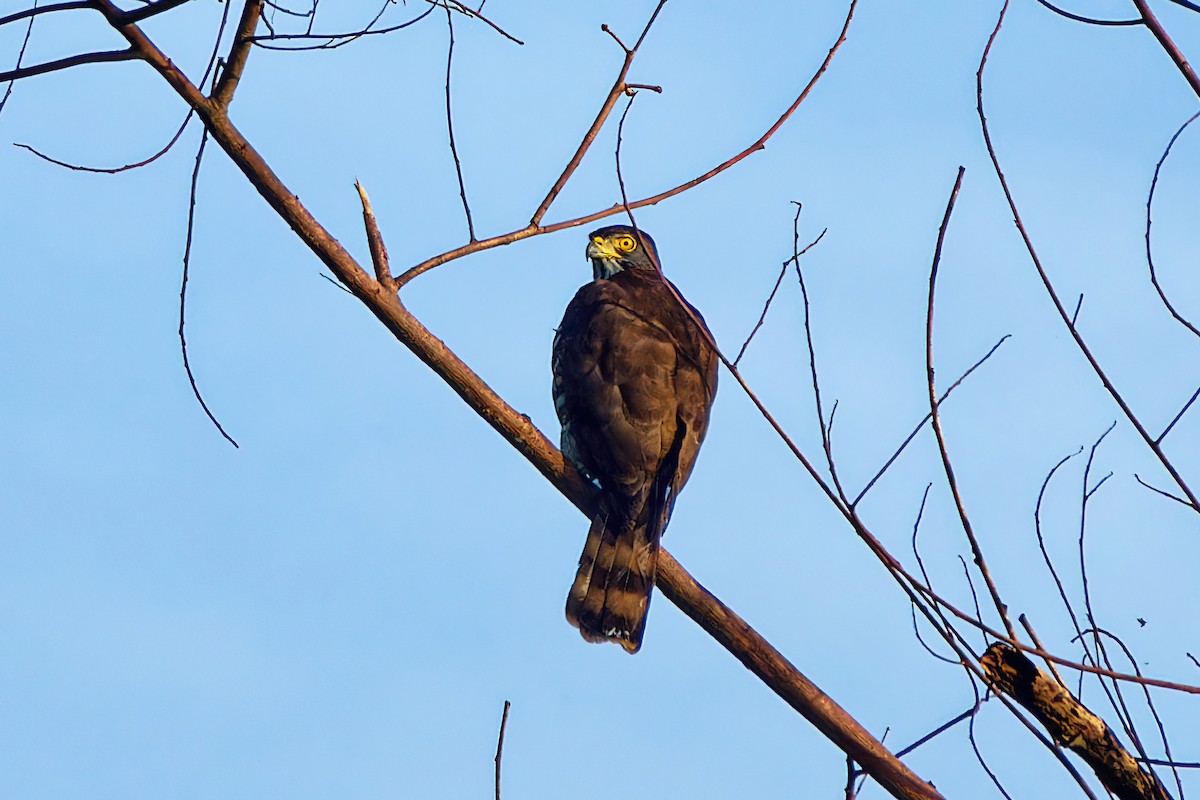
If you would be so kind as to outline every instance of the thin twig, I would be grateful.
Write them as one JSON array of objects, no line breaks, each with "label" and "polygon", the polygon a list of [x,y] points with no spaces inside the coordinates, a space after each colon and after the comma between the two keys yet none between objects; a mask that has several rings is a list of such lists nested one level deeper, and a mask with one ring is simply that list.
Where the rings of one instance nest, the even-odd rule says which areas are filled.
[{"label": "thin twig", "polygon": [[[20,69],[30,40],[35,17],[31,15],[27,25],[14,67],[16,69]],[[13,91],[15,83],[10,81],[5,88],[4,94],[0,101],[0,113],[4,109]],[[37,0],[34,0],[33,9],[37,10]]]},{"label": "thin twig", "polygon": [[111,2],[101,3],[102,9],[112,24],[116,27],[135,24],[156,15],[166,12],[183,5],[192,0],[157,0],[153,2],[147,2],[143,8],[126,11],[115,10]]},{"label": "thin twig", "polygon": [[[539,226],[545,214],[576,170],[612,111],[618,98],[626,89],[626,77],[636,55],[636,48],[632,49],[626,47],[607,25],[602,25],[602,30],[610,35],[622,48],[625,54],[623,62],[616,79],[591,125],[585,133],[577,149],[531,217],[530,226],[535,228]],[[653,24],[666,0],[660,0],[644,27],[638,41],[641,42]]]},{"label": "thin twig", "polygon": [[[248,56],[253,44],[253,37],[262,8],[263,0],[246,0],[239,23],[235,32],[229,55],[225,62],[221,76],[212,94],[213,101],[224,107],[228,107],[232,101],[234,94],[243,74]],[[226,0],[227,10],[232,0]]]},{"label": "thin twig", "polygon": [[[913,525],[911,540],[911,548],[919,569],[927,585],[932,586],[932,580],[926,568],[918,544],[918,536],[929,493],[932,487],[931,483],[926,484],[916,518]],[[938,653],[926,642],[921,634],[916,615],[918,604],[915,599],[910,599],[914,634],[921,645],[931,656],[946,663],[959,664],[959,659],[945,656]],[[940,605],[935,603],[931,607],[943,627],[934,626],[943,639],[950,639],[949,631],[953,631],[952,625],[946,617]]]},{"label": "thin twig", "polygon": [[[966,561],[961,555],[957,555],[972,598],[974,611],[977,619],[982,619],[982,613],[977,592]],[[985,634],[983,637],[983,650],[989,645]]]},{"label": "thin twig", "polygon": [[897,757],[903,757],[962,722],[969,719],[978,712],[982,704],[987,698],[978,700],[975,705],[921,737],[909,745],[897,751]]},{"label": "thin twig", "polygon": [[824,229],[814,240],[804,247],[798,249],[798,219],[802,209],[802,203],[793,201],[797,208],[793,223],[794,242],[793,249],[793,255],[782,263],[780,273],[765,303],[759,318],[740,348],[737,355],[733,360],[734,365],[739,364],[751,341],[763,325],[770,307],[786,273],[787,269],[793,262],[797,263],[797,269],[799,274],[798,259],[804,255],[822,240],[829,228]]},{"label": "thin twig", "polygon": [[785,261],[782,266],[772,289],[767,298],[757,321],[744,341],[733,361],[735,366],[739,364],[750,343],[765,322],[765,318],[786,274],[789,262]]},{"label": "thin twig", "polygon": [[451,96],[451,78],[455,40],[452,14],[449,5],[444,5],[448,27],[448,46],[446,63],[445,98],[446,119],[449,145],[453,159],[462,203],[468,228],[469,240],[475,243],[476,239],[472,216],[467,196],[461,163],[456,144],[454,132]]},{"label": "thin twig", "polygon": [[1200,395],[1200,388],[1198,388],[1162,432],[1155,440],[1158,445],[1164,439],[1192,405]]},{"label": "thin twig", "polygon": [[960,166],[939,230],[930,273],[926,320],[926,369],[932,428],[936,438],[944,470],[963,529],[971,548],[974,561],[985,581],[995,607],[1008,633],[1008,639],[1017,640],[1016,631],[1007,613],[1007,606],[1003,603],[989,569],[967,513],[954,473],[941,424],[934,374],[933,357],[933,334],[936,282],[945,237],[966,168]]},{"label": "thin twig", "polygon": [[1141,20],[1159,42],[1162,48],[1172,60],[1198,97],[1200,97],[1200,78],[1150,8],[1147,0],[1131,0],[1141,15]]},{"label": "thin twig", "polygon": [[1061,16],[1074,21],[1101,26],[1124,26],[1141,25],[1142,19],[1117,20],[1108,20],[1083,16],[1069,12],[1045,0],[1036,0],[1039,4]]},{"label": "thin twig", "polygon": [[[1084,600],[1084,609],[1089,628],[1079,634],[1078,640],[1087,653],[1085,635],[1091,631],[1094,650],[1089,655],[1096,664],[1102,663],[1109,668],[1113,666],[1103,642],[1095,615],[1086,560],[1085,540],[1088,504],[1095,493],[1111,476],[1111,472],[1089,489],[1091,470],[1101,444],[1116,426],[1115,420],[1091,446],[1082,477],[1078,544],[1080,577]],[[1137,751],[1143,758],[1147,755],[1136,732],[1132,716],[1125,701],[1119,683],[1115,682],[1110,686],[1101,680],[1100,685],[1123,728]]]},{"label": "thin twig", "polygon": [[[388,1],[381,8],[374,18],[362,29],[348,33],[320,34],[312,32],[313,19],[310,19],[307,31],[301,34],[279,34],[272,32],[267,35],[249,37],[245,40],[263,49],[288,52],[294,52],[337,49],[367,36],[385,35],[415,25],[430,15],[439,6],[433,5],[414,18],[401,23],[383,28],[372,27],[392,3]],[[307,46],[288,47],[271,45],[265,42],[295,40],[326,40],[324,44]]]},{"label": "thin twig", "polygon": [[[1094,614],[1086,561],[1085,539],[1088,503],[1095,489],[1089,491],[1088,486],[1091,469],[1098,449],[1103,441],[1116,425],[1115,420],[1091,446],[1082,477],[1082,487],[1080,503],[1078,547],[1080,576],[1084,601],[1085,616],[1091,629],[1099,628]],[[1098,634],[1094,635],[1097,653],[1102,652]],[[1082,632],[1080,635],[1082,644]]]},{"label": "thin twig", "polygon": [[[1018,616],[1018,620],[1029,636],[1034,645],[1040,649],[1045,649],[1043,645],[1026,614],[1023,613]],[[1066,687],[1066,684],[1053,661],[1045,660],[1045,663],[1060,686]]]},{"label": "thin twig", "polygon": [[109,168],[95,167],[67,162],[53,157],[27,144],[21,143],[14,143],[14,147],[23,148],[42,160],[73,171],[103,174],[115,174],[143,167],[155,161],[167,153],[180,139],[195,111],[189,110],[183,122],[165,145],[157,152],[145,159],[120,166]]},{"label": "thin twig", "polygon": [[809,358],[810,374],[816,415],[819,427],[822,445],[830,478],[842,504],[848,507],[849,501],[840,479],[832,449],[831,430],[836,403],[831,411],[827,425],[824,417],[820,384],[812,332],[811,311],[809,297],[800,262],[800,257],[798,223],[800,211],[799,206],[793,221],[793,254],[790,260],[794,265],[801,292],[805,338]]},{"label": "thin twig", "polygon": [[[414,278],[429,270],[466,255],[528,238],[586,224],[631,209],[652,205],[691,189],[723,172],[757,151],[765,148],[765,144],[790,117],[808,95],[826,70],[845,40],[858,0],[851,0],[841,31],[819,68],[793,103],[759,139],[747,148],[696,178],[656,194],[626,203],[615,203],[607,208],[549,225],[541,225],[536,215],[526,227],[466,244],[425,260],[411,267],[396,280],[401,288]],[[595,136],[593,130],[589,128],[589,135]],[[613,104],[617,100],[610,92]]]},{"label": "thin twig", "polygon": [[54,3],[44,6],[40,6],[34,1],[32,7],[0,18],[0,26],[46,14],[72,10],[99,10],[99,4],[93,0],[73,0],[69,2]]},{"label": "thin twig", "polygon": [[[14,143],[14,146],[25,149],[41,159],[73,171],[104,174],[115,174],[143,167],[157,160],[171,150],[181,138],[196,111],[190,107],[184,119],[174,134],[162,148],[148,158],[113,168],[100,168],[66,162],[52,157],[27,144]],[[199,81],[199,85],[206,84],[215,66],[220,45],[228,19],[231,3],[225,3],[218,28],[206,67]]]},{"label": "thin twig", "polygon": [[[1200,337],[1200,330],[1181,315],[1167,297],[1157,278],[1156,267],[1153,259],[1151,242],[1152,206],[1161,170],[1176,141],[1189,125],[1200,116],[1199,110],[1188,118],[1178,129],[1170,139],[1161,157],[1156,165],[1148,194],[1146,205],[1146,223],[1145,232],[1146,256],[1151,282],[1162,302],[1172,316],[1194,334]],[[1160,442],[1165,435],[1165,431],[1156,441]]]},{"label": "thin twig", "polygon": [[[1152,765],[1169,766],[1175,780],[1180,800],[1183,800],[1185,795],[1181,777],[1178,771],[1180,764],[1175,762],[1164,723],[1154,703],[1153,698],[1147,687],[1142,686],[1143,695],[1147,706],[1156,724],[1166,758],[1163,763],[1157,763],[1157,760],[1149,758],[1142,749],[1140,743],[1133,737],[1140,754],[1139,761],[1152,767],[1149,771],[1153,773]],[[1121,638],[1106,630],[1098,629],[1099,633],[1112,640],[1120,648],[1136,674],[1140,674],[1136,659],[1130,649]]]},{"label": "thin twig", "polygon": [[227,433],[208,406],[200,391],[190,364],[185,333],[185,320],[186,294],[188,282],[191,250],[194,228],[198,180],[204,152],[208,137],[208,130],[204,129],[201,135],[201,140],[198,148],[191,180],[182,275],[180,291],[179,321],[178,332],[183,363],[188,380],[194,395],[206,415],[223,437],[238,449],[240,445]]},{"label": "thin twig", "polygon": [[1070,618],[1077,636],[1082,636],[1082,628],[1078,622],[1078,618],[1061,579],[1048,551],[1042,529],[1041,518],[1041,511],[1044,498],[1051,480],[1059,469],[1071,459],[1081,454],[1083,449],[1081,446],[1077,451],[1062,458],[1050,469],[1040,488],[1035,505],[1034,513],[1035,533],[1043,559],[1056,585],[1059,595]]},{"label": "thin twig", "polygon": [[[909,444],[918,434],[924,426],[931,419],[932,413],[927,413],[875,475],[867,483],[851,503],[852,507],[857,506],[874,485],[900,456]],[[988,361],[1004,342],[1010,338],[1012,334],[1004,334],[993,346],[942,393],[938,399],[938,406],[941,407],[953,391],[967,379],[975,370]]]},{"label": "thin twig", "polygon": [[121,50],[92,52],[72,56],[28,67],[18,68],[5,72],[0,73],[0,82],[17,80],[92,63],[104,63],[136,60],[140,57],[139,53],[131,48]]},{"label": "thin twig", "polygon": [[501,800],[501,766],[504,740],[507,723],[511,706],[511,702],[505,699],[503,707],[502,717],[500,725],[496,750],[494,759],[495,769],[495,800]]},{"label": "thin twig", "polygon": [[[997,789],[1007,800],[1013,800],[1000,781],[998,777],[989,766],[983,756],[975,737],[975,722],[978,714],[971,714],[968,718],[968,738],[974,753],[979,764]],[[976,689],[976,709],[981,705],[982,701]]]},{"label": "thin twig", "polygon": [[1145,481],[1136,473],[1134,473],[1135,480],[1144,487],[1156,493],[1181,504],[1188,508],[1192,508],[1190,502],[1171,493],[1150,484]]},{"label": "thin twig", "polygon": [[476,18],[483,22],[505,38],[519,45],[524,45],[523,41],[508,33],[493,21],[481,14],[482,2],[479,9],[472,9],[464,4],[455,0],[439,2],[435,0],[426,0],[436,7],[440,6],[447,9],[452,9],[469,18]]}]

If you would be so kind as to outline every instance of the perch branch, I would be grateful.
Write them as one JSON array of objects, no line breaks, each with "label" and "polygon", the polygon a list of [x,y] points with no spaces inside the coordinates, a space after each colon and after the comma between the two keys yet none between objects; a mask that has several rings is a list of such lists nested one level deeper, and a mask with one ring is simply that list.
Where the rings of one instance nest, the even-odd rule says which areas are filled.
[{"label": "perch branch", "polygon": [[[125,25],[119,30],[136,50],[198,114],[214,140],[272,208],[329,270],[395,335],[544,475],[561,492],[589,516],[595,509],[595,489],[564,463],[562,455],[525,415],[519,414],[405,308],[398,296],[365,271],[285,185],[231,121],[223,108],[208,98],[134,25]],[[870,733],[813,684],[744,621],[699,584],[663,549],[659,556],[659,587],[667,596],[787,702],[853,758],[896,798],[941,798],[940,794],[886,750]]]}]

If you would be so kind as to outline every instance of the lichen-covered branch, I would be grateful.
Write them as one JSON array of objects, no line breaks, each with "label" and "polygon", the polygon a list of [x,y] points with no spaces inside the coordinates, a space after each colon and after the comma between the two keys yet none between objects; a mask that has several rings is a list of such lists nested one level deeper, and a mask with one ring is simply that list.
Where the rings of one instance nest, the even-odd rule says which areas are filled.
[{"label": "lichen-covered branch", "polygon": [[1046,729],[1056,743],[1073,751],[1091,767],[1103,785],[1120,800],[1171,800],[1171,796],[1153,774],[1142,769],[1135,758],[1121,743],[1103,719],[1093,713],[1052,677],[1041,670],[1021,652],[1002,643],[995,643],[982,655],[981,662],[993,689],[1013,699],[1032,714]]}]

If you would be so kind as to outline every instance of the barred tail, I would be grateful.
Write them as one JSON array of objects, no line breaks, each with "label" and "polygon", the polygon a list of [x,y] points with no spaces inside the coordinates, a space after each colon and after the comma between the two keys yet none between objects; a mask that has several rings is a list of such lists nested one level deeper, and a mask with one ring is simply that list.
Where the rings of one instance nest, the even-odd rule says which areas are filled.
[{"label": "barred tail", "polygon": [[655,526],[628,524],[617,527],[608,527],[609,515],[602,510],[592,521],[577,573],[566,602],[566,615],[569,622],[578,628],[584,639],[591,642],[615,641],[631,654],[637,652],[641,645],[651,595],[655,580],[658,545],[663,520],[659,517]]}]

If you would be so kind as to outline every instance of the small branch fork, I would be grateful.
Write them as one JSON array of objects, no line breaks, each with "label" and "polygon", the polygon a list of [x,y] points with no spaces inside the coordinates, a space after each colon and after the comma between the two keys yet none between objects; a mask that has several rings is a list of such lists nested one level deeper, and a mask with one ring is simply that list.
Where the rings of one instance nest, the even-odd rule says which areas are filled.
[{"label": "small branch fork", "polygon": [[625,46],[617,36],[606,30],[624,51],[625,56],[617,77],[592,124],[572,157],[532,216],[527,226],[502,234],[474,241],[425,260],[410,268],[397,278],[397,285],[401,288],[414,278],[438,266],[467,255],[531,237],[582,225],[616,214],[655,204],[692,188],[718,175],[757,151],[764,149],[767,142],[792,115],[809,94],[827,68],[845,40],[858,0],[851,0],[842,29],[823,61],[804,88],[788,108],[753,144],[698,177],[653,195],[624,203],[618,202],[606,208],[578,217],[550,224],[543,224],[544,216],[576,170],[615,106],[617,99],[642,87],[656,92],[660,87],[630,83],[626,79],[634,58],[667,0],[660,0],[632,48]]}]

